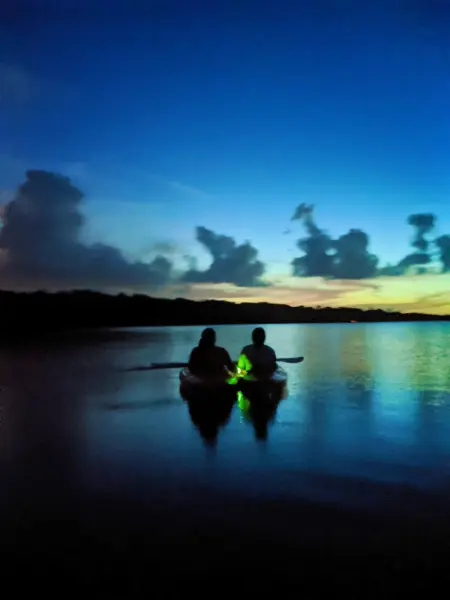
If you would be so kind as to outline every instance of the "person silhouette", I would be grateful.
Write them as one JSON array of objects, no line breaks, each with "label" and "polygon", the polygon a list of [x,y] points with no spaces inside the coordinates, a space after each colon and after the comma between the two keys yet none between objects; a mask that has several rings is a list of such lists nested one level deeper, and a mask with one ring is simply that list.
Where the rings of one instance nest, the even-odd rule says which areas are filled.
[{"label": "person silhouette", "polygon": [[256,327],[252,333],[252,344],[245,346],[241,351],[238,362],[238,368],[248,374],[252,374],[256,376],[269,376],[273,374],[277,367],[276,360],[276,354],[272,347],[265,344],[266,335],[265,330],[261,327]]},{"label": "person silhouette", "polygon": [[198,344],[191,352],[188,363],[188,367],[192,374],[202,377],[227,377],[233,374],[235,370],[235,366],[229,354],[225,348],[216,345],[216,333],[214,329],[210,328],[205,328],[202,333]]}]

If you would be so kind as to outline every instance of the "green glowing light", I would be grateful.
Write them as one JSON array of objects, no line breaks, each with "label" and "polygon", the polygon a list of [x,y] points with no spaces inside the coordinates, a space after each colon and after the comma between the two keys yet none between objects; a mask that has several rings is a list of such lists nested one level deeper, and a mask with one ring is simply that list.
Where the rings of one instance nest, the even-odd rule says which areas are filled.
[{"label": "green glowing light", "polygon": [[241,391],[238,391],[237,396],[237,400],[238,406],[245,416],[249,411],[250,407],[250,402],[244,395]]},{"label": "green glowing light", "polygon": [[252,364],[251,362],[245,354],[241,354],[238,359],[237,365],[238,371],[239,372],[243,375],[245,376],[252,368]]},{"label": "green glowing light", "polygon": [[230,385],[236,385],[239,381],[241,379],[250,377],[247,374],[250,369],[251,371],[252,365],[248,358],[242,353],[239,357],[236,368],[236,372],[232,376],[227,379],[227,383]]}]

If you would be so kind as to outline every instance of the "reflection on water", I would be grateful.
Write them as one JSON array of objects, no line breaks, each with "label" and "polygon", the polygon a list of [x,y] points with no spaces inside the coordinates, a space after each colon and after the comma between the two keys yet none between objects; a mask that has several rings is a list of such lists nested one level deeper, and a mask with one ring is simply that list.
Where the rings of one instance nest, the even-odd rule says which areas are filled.
[{"label": "reflection on water", "polygon": [[229,422],[233,407],[236,401],[236,394],[235,387],[231,386],[221,391],[215,390],[206,390],[201,393],[198,391],[190,392],[180,384],[180,395],[185,401],[188,407],[189,413],[193,426],[197,428],[207,447],[216,447],[219,431],[222,428]]},{"label": "reflection on water", "polygon": [[216,446],[219,433],[219,430],[225,426],[229,422],[235,401],[235,398],[218,398],[220,399],[210,398],[209,402],[199,401],[195,399],[186,399],[189,411],[189,414],[193,424],[198,430],[203,439],[208,446]]},{"label": "reflection on water", "polygon": [[[77,334],[73,342],[0,348],[0,500],[27,505],[27,498],[55,499],[102,490],[112,498],[127,491],[148,499],[158,493],[176,499],[203,487],[250,496],[310,498],[349,504],[395,503],[392,486],[406,486],[417,491],[439,493],[446,491],[450,448],[450,323],[292,325],[266,326],[268,341],[280,355],[305,356],[304,364],[285,366],[289,378],[287,398],[260,404],[242,396],[206,406],[180,398],[178,370],[124,372],[124,369],[153,362],[184,361],[199,338],[201,327],[118,330],[93,334]],[[249,340],[253,326],[217,326],[218,343],[228,348],[234,359]]]},{"label": "reflection on water", "polygon": [[260,405],[254,402],[250,402],[246,397],[239,393],[239,407],[245,419],[253,425],[256,439],[263,441],[267,440],[269,423],[273,422],[275,418],[278,403],[265,403]]},{"label": "reflection on water", "polygon": [[38,356],[15,350],[1,353],[0,383],[0,499],[26,514],[31,508],[44,507],[48,511],[57,511],[58,504],[65,498],[77,496],[80,473],[84,467],[78,459],[83,434],[82,423],[82,396],[78,393],[76,383],[70,385],[70,380],[57,375],[65,359],[64,351],[58,356],[45,352]]},{"label": "reflection on water", "polygon": [[244,421],[251,423],[254,429],[256,439],[260,441],[267,441],[269,426],[275,422],[276,415],[280,402],[288,396],[287,386],[283,386],[282,388],[274,390],[270,393],[260,390],[259,394],[254,394],[254,397],[246,397],[240,390],[238,393],[238,405]]}]

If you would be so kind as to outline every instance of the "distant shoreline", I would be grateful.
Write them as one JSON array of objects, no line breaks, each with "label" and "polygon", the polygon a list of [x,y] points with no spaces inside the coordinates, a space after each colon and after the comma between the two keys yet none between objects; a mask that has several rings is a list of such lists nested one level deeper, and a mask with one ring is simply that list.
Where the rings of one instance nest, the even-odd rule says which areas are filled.
[{"label": "distant shoreline", "polygon": [[264,324],[348,323],[441,321],[450,322],[450,315],[432,315],[420,313],[404,313],[374,309],[310,307],[263,303],[235,303],[217,300],[197,301],[182,299],[162,299],[140,294],[131,295],[119,294],[115,295],[91,291],[43,292],[13,292],[0,290],[0,334],[11,336],[28,332],[45,332],[118,327]]}]

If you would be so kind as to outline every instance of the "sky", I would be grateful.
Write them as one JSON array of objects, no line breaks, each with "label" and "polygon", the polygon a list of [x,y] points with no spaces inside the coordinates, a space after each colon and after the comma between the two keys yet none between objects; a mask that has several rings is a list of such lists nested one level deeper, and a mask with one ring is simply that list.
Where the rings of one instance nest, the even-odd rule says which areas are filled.
[{"label": "sky", "polygon": [[260,0],[150,0],[146,2],[110,0],[5,0],[0,13],[0,287],[16,289],[63,289],[79,287],[170,297],[280,302],[293,305],[352,306],[450,314],[450,172],[448,161],[450,134],[450,0],[349,1],[345,0],[278,1]]}]

